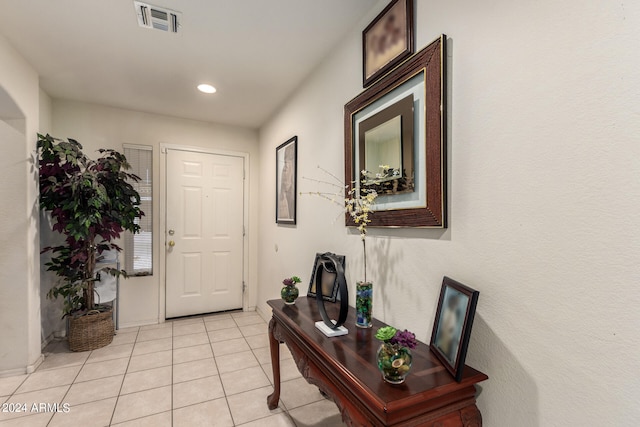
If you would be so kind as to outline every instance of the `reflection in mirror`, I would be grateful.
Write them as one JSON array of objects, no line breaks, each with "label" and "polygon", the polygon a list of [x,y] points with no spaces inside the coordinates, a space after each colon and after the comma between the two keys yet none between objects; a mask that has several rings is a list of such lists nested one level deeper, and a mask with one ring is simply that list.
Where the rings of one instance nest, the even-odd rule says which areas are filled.
[{"label": "reflection in mirror", "polygon": [[385,123],[365,132],[365,170],[369,171],[373,171],[386,165],[395,170],[402,170],[401,116],[398,115]]},{"label": "reflection in mirror", "polygon": [[359,128],[359,161],[361,185],[369,189],[373,189],[380,195],[390,195],[410,192],[414,192],[414,149],[413,136],[414,126],[413,95],[409,95],[401,100],[360,123]]}]

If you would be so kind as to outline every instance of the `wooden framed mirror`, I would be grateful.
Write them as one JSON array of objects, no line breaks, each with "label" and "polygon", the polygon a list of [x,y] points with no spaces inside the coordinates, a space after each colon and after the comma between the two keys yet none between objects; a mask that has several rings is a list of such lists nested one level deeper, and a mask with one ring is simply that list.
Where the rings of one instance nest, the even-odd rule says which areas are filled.
[{"label": "wooden framed mirror", "polygon": [[[345,135],[345,169],[346,195],[355,186],[375,189],[378,194],[369,226],[376,227],[419,227],[446,228],[446,137],[446,96],[445,49],[446,35],[442,36],[430,44],[345,105],[344,117]],[[356,226],[347,213],[346,220],[348,226]]]}]

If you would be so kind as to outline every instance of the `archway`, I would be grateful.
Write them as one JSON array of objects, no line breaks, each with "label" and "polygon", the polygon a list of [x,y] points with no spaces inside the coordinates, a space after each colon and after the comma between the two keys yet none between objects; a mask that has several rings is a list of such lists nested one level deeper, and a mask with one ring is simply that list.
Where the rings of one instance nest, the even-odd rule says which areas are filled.
[{"label": "archway", "polygon": [[3,151],[0,160],[0,239],[0,316],[3,326],[0,330],[0,340],[7,351],[0,351],[0,374],[6,374],[32,371],[40,359],[39,336],[40,325],[39,282],[33,275],[33,264],[38,262],[37,253],[33,254],[33,235],[34,208],[27,198],[33,190],[34,159],[29,157],[30,152],[26,127],[26,115],[10,95],[0,84],[0,147]]}]

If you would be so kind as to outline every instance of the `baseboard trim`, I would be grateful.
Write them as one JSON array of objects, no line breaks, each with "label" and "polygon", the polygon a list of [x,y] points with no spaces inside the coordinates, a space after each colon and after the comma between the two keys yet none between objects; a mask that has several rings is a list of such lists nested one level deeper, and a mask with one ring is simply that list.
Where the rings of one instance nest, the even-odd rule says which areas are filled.
[{"label": "baseboard trim", "polygon": [[45,356],[41,353],[34,364],[30,365],[27,366],[26,371],[27,374],[33,373],[40,365],[44,360]]},{"label": "baseboard trim", "polygon": [[272,316],[271,313],[267,313],[259,306],[256,307],[256,312],[267,322],[269,322]]},{"label": "baseboard trim", "polygon": [[150,325],[154,325],[158,324],[165,323],[165,319],[147,319],[149,320],[144,320],[136,322],[130,322],[126,323],[120,322],[118,330],[116,330],[116,334],[119,330],[134,327],[146,326]]},{"label": "baseboard trim", "polygon": [[34,372],[40,365],[44,360],[44,355],[41,353],[34,363],[27,366],[23,368],[18,368],[0,371],[0,378],[19,375],[30,374]]}]

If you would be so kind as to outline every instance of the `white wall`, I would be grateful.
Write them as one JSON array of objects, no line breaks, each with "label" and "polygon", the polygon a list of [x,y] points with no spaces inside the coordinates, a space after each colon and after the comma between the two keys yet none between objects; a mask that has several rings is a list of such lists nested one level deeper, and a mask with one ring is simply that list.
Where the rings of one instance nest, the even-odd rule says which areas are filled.
[{"label": "white wall", "polygon": [[34,164],[35,144],[39,118],[39,91],[38,76],[31,66],[0,36],[0,118],[0,144],[2,148],[0,159],[0,220],[0,339],[0,376],[15,373],[31,372],[41,360],[40,343],[40,308],[38,246],[38,218],[36,168]]},{"label": "white wall", "polygon": [[[45,263],[51,260],[51,253],[49,252],[40,255],[40,302],[41,324],[41,338],[43,347],[55,337],[62,337],[66,332],[66,322],[62,319],[63,313],[62,309],[63,303],[61,299],[50,299],[47,295],[50,290],[57,282],[57,277],[54,273],[46,271]],[[63,236],[56,232],[52,232],[51,216],[47,213],[40,211],[40,252],[44,247],[62,244],[64,240]],[[52,132],[52,100],[47,93],[40,89],[39,94],[39,112],[40,112],[38,132],[45,135]]]},{"label": "white wall", "polygon": [[53,106],[51,97],[43,90],[39,88],[39,124],[38,133],[44,134],[51,133],[52,129],[52,112]]},{"label": "white wall", "polygon": [[153,204],[154,252],[154,275],[149,277],[133,277],[121,279],[120,294],[120,327],[162,322],[165,318],[160,316],[159,307],[160,292],[165,288],[161,281],[160,256],[164,248],[164,234],[160,229],[160,143],[220,149],[249,153],[250,211],[248,228],[249,248],[248,308],[252,310],[256,306],[258,217],[258,155],[257,132],[253,130],[182,119],[56,99],[53,103],[53,135],[59,138],[74,138],[83,145],[85,153],[94,158],[98,156],[95,150],[102,148],[111,148],[122,151],[124,143],[153,146],[154,182]]},{"label": "white wall", "polygon": [[[375,285],[374,315],[388,323],[415,331],[422,341],[429,340],[441,279],[446,274],[481,291],[467,362],[490,376],[477,400],[487,426],[635,425],[640,416],[639,347],[640,226],[636,218],[640,199],[640,81],[637,70],[640,65],[640,3],[609,1],[467,2],[456,0],[447,2],[417,2],[417,45],[419,49],[445,32],[448,36],[449,128],[448,167],[450,226],[447,230],[372,230],[369,240],[370,274]],[[299,137],[299,185],[302,192],[315,190],[317,185],[301,177],[322,177],[318,163],[339,177],[343,176],[343,105],[361,91],[361,30],[388,2],[382,0],[261,131],[261,217],[259,309],[268,312],[265,300],[278,297],[281,279],[296,273],[308,282],[314,252],[330,250],[346,255],[351,301],[355,281],[361,278],[362,256],[357,235],[345,229],[337,208],[318,198],[300,195],[297,227],[277,226],[274,221],[274,148],[296,133]]]}]

